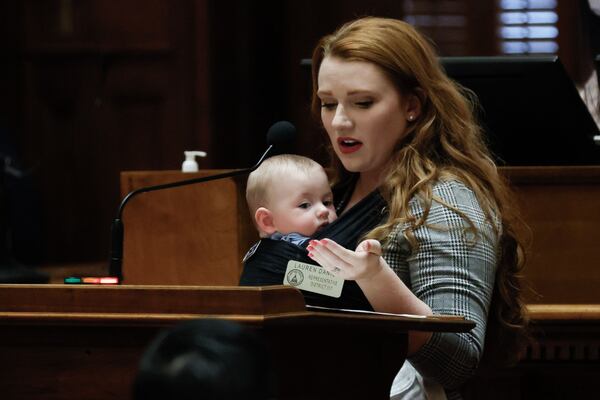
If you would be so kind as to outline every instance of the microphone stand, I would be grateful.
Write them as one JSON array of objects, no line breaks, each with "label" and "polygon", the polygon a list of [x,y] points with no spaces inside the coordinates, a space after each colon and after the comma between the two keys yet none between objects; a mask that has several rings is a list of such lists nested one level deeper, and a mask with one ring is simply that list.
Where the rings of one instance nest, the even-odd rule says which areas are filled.
[{"label": "microphone stand", "polygon": [[122,215],[124,207],[133,197],[143,193],[200,183],[242,175],[250,173],[259,167],[272,149],[275,146],[271,143],[256,164],[250,168],[237,170],[215,175],[184,180],[163,184],[139,188],[130,192],[124,197],[119,206],[116,218],[113,220],[111,228],[111,248],[109,270],[109,274],[118,279],[118,283],[121,283],[123,278],[122,267],[123,252],[124,230],[124,226],[122,220]]}]

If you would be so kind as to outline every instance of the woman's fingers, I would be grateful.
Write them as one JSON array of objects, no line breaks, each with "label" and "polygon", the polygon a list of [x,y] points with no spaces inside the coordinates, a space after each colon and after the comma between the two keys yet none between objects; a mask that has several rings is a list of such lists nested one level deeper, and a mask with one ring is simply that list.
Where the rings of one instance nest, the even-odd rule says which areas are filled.
[{"label": "woman's fingers", "polygon": [[373,254],[377,256],[381,256],[382,253],[381,244],[378,240],[372,239],[368,239],[363,241],[357,246],[356,251],[357,252],[365,252]]},{"label": "woman's fingers", "polygon": [[349,279],[352,275],[352,265],[346,262],[330,249],[332,248],[326,246],[322,243],[315,241],[308,246],[309,256],[310,257],[325,269],[331,273],[344,279]]},{"label": "woman's fingers", "polygon": [[337,266],[340,264],[336,264],[327,259],[326,259],[322,256],[320,254],[310,253],[309,255],[311,258],[313,260],[323,267],[327,271],[336,275],[341,272],[343,267]]},{"label": "woman's fingers", "polygon": [[345,248],[334,241],[330,239],[323,239],[319,240],[311,240],[311,245],[316,248],[323,249],[327,250],[339,258],[339,259],[347,264],[352,265],[356,262],[356,255],[354,251]]},{"label": "woman's fingers", "polygon": [[319,241],[315,240],[311,241],[308,247],[310,257],[330,272],[345,279],[355,279],[363,274],[366,267],[368,267],[368,259],[369,255],[366,251],[361,253],[346,249],[330,239],[323,239]]},{"label": "woman's fingers", "polygon": [[361,242],[354,251],[346,249],[330,239],[323,239],[321,240],[311,240],[307,249],[311,258],[328,271],[346,279],[358,279],[369,275],[375,272],[380,266],[381,245],[379,241],[371,239]]},{"label": "woman's fingers", "polygon": [[332,270],[336,268],[336,267],[341,269],[346,267],[346,263],[328,248],[319,243],[314,243],[310,242],[312,243],[306,248],[309,252],[309,257],[318,262],[322,266],[328,270]]}]

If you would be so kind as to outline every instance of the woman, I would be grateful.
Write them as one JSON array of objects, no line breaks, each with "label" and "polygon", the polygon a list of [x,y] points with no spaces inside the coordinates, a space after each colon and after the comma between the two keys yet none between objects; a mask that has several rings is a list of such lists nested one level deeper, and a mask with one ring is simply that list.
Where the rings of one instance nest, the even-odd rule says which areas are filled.
[{"label": "woman", "polygon": [[[522,249],[516,233],[516,219],[511,208],[509,193],[484,143],[481,131],[474,117],[470,94],[445,75],[430,44],[413,28],[402,21],[378,18],[363,18],[347,24],[320,41],[313,53],[313,111],[319,115],[330,140],[335,184],[349,188],[337,208],[340,217],[375,191],[379,191],[389,206],[386,220],[369,232],[356,251],[350,251],[327,239],[313,240],[308,247],[310,257],[337,276],[356,281],[375,310],[398,313],[463,315],[478,325],[469,333],[411,333],[409,340],[409,360],[418,372],[403,393],[407,396],[416,387],[431,394],[429,383],[442,387],[448,397],[456,397],[458,388],[474,373],[482,356],[487,320],[497,321],[506,343],[516,343],[525,324],[517,274],[523,262]],[[514,354],[513,348],[504,347],[503,352]]]}]

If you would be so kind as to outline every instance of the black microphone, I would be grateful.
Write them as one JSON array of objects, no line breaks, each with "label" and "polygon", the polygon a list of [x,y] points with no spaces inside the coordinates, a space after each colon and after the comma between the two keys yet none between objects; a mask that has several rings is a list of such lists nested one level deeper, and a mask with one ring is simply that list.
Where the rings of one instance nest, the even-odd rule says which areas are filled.
[{"label": "black microphone", "polygon": [[111,247],[109,271],[110,275],[117,278],[119,283],[123,280],[122,267],[124,228],[122,220],[122,215],[124,207],[132,197],[142,193],[200,183],[242,175],[250,173],[259,167],[273,149],[290,143],[294,140],[296,133],[296,129],[293,124],[287,121],[279,121],[272,125],[267,132],[267,143],[268,147],[256,164],[250,168],[237,170],[210,176],[196,178],[158,185],[139,188],[128,193],[121,202],[116,217],[113,221],[111,229]]}]

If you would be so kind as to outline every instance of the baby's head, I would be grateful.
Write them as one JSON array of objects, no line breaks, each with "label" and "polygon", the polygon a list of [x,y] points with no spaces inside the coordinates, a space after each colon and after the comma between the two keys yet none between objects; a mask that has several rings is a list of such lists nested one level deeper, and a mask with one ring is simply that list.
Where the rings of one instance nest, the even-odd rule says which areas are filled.
[{"label": "baby's head", "polygon": [[250,175],[247,182],[246,197],[249,208],[261,237],[267,237],[276,232],[284,234],[296,232],[306,236],[311,236],[319,229],[335,220],[337,216],[333,204],[333,197],[326,173],[320,165],[309,158],[296,155],[284,154],[271,157],[266,160],[254,171]]}]

